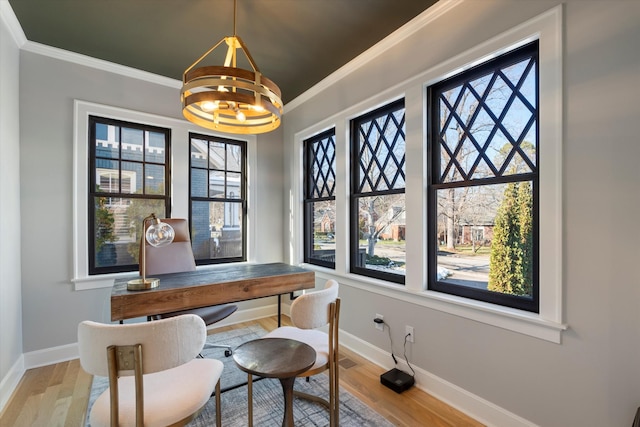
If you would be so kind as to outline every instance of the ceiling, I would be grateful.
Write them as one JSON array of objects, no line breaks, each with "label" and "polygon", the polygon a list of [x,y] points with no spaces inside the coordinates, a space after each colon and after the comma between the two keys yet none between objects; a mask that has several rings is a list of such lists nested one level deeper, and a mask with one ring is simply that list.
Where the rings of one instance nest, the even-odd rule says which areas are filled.
[{"label": "ceiling", "polygon": [[[233,35],[233,0],[8,0],[28,40],[180,80],[185,69],[225,36]],[[243,40],[260,71],[281,87],[283,103],[289,102],[434,4],[438,0],[237,0],[236,34]],[[225,45],[209,56],[200,65],[222,65],[223,58],[215,56],[220,51],[223,56],[227,49]],[[238,67],[249,68],[248,63],[238,63]]]}]

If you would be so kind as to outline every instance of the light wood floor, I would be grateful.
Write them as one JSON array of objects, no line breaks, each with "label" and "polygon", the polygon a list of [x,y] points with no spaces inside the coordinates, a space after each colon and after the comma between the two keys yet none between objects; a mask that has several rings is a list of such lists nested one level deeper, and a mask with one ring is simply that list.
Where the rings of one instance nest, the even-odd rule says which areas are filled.
[{"label": "light wood floor", "polygon": [[[82,427],[85,417],[92,377],[83,371],[77,359],[71,361],[29,370],[25,374],[11,399],[0,416],[0,427],[48,427],[57,426]],[[374,409],[396,426],[481,426],[481,424],[415,387],[398,394],[380,384],[379,377],[384,370],[356,354],[345,349],[341,349],[340,386]],[[265,330],[273,330],[277,325],[276,316],[257,321]],[[236,325],[220,328],[211,332],[246,327],[249,323],[241,323]]]}]

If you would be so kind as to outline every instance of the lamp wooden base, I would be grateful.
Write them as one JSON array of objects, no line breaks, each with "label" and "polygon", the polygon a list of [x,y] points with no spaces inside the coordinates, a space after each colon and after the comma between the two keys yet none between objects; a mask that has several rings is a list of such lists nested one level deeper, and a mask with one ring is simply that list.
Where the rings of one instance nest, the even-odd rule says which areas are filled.
[{"label": "lamp wooden base", "polygon": [[148,278],[144,279],[140,278],[141,279],[137,279],[131,280],[127,282],[127,290],[134,291],[143,290],[147,290],[155,288],[159,286],[160,280],[156,278]]}]

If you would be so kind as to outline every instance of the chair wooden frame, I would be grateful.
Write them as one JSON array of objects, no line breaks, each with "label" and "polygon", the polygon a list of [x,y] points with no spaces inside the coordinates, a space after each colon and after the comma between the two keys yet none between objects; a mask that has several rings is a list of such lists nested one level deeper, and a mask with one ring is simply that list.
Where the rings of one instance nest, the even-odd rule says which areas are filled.
[{"label": "chair wooden frame", "polygon": [[337,298],[335,302],[331,303],[329,307],[329,327],[328,331],[329,341],[329,353],[328,366],[324,366],[311,370],[305,372],[298,377],[308,378],[329,369],[329,401],[320,397],[299,391],[294,389],[294,395],[309,400],[320,403],[328,408],[330,417],[330,427],[339,426],[339,348],[338,331],[340,307],[340,298]]},{"label": "chair wooden frame", "polygon": [[[107,349],[107,355],[109,375],[108,374],[110,394],[110,421],[111,427],[118,427],[119,411],[118,381],[121,371],[134,371],[136,414],[136,427],[144,427],[144,400],[142,350],[142,344],[134,344],[136,345],[110,346]],[[221,427],[221,397],[220,380],[216,384],[215,394],[216,410],[216,426]],[[183,419],[166,427],[177,427],[186,425],[197,417],[202,412],[202,407],[198,411]]]},{"label": "chair wooden frame", "polygon": [[[304,294],[294,301],[291,307],[291,316],[293,327],[288,326],[279,328],[267,334],[265,338],[277,337],[294,339],[300,341],[305,342],[315,348],[320,342],[324,342],[324,332],[317,329],[328,325],[328,330],[326,334],[328,341],[326,362],[318,366],[318,358],[315,366],[296,376],[308,379],[327,370],[329,371],[329,400],[293,389],[294,395],[324,405],[329,411],[330,426],[335,427],[339,426],[339,333],[340,299],[337,295],[339,284],[334,280],[328,280],[324,289],[317,292]],[[323,355],[325,351],[323,347],[318,354]]]}]

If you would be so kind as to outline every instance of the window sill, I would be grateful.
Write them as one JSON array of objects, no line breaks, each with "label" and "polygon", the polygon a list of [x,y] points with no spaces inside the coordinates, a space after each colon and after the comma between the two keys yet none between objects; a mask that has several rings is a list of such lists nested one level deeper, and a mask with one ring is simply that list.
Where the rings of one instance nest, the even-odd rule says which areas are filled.
[{"label": "window sill", "polygon": [[90,290],[94,289],[109,288],[113,286],[115,279],[122,277],[132,276],[131,272],[126,273],[109,274],[94,276],[90,276],[75,278],[71,280],[74,285],[74,290],[77,291]]},{"label": "window sill", "polygon": [[339,278],[340,283],[352,287],[418,305],[507,330],[558,344],[561,344],[562,333],[569,327],[565,324],[542,318],[537,314],[481,302],[432,291],[413,291],[403,286],[351,274],[339,274],[334,271],[306,264],[304,267],[315,271],[317,277],[322,279]]}]

